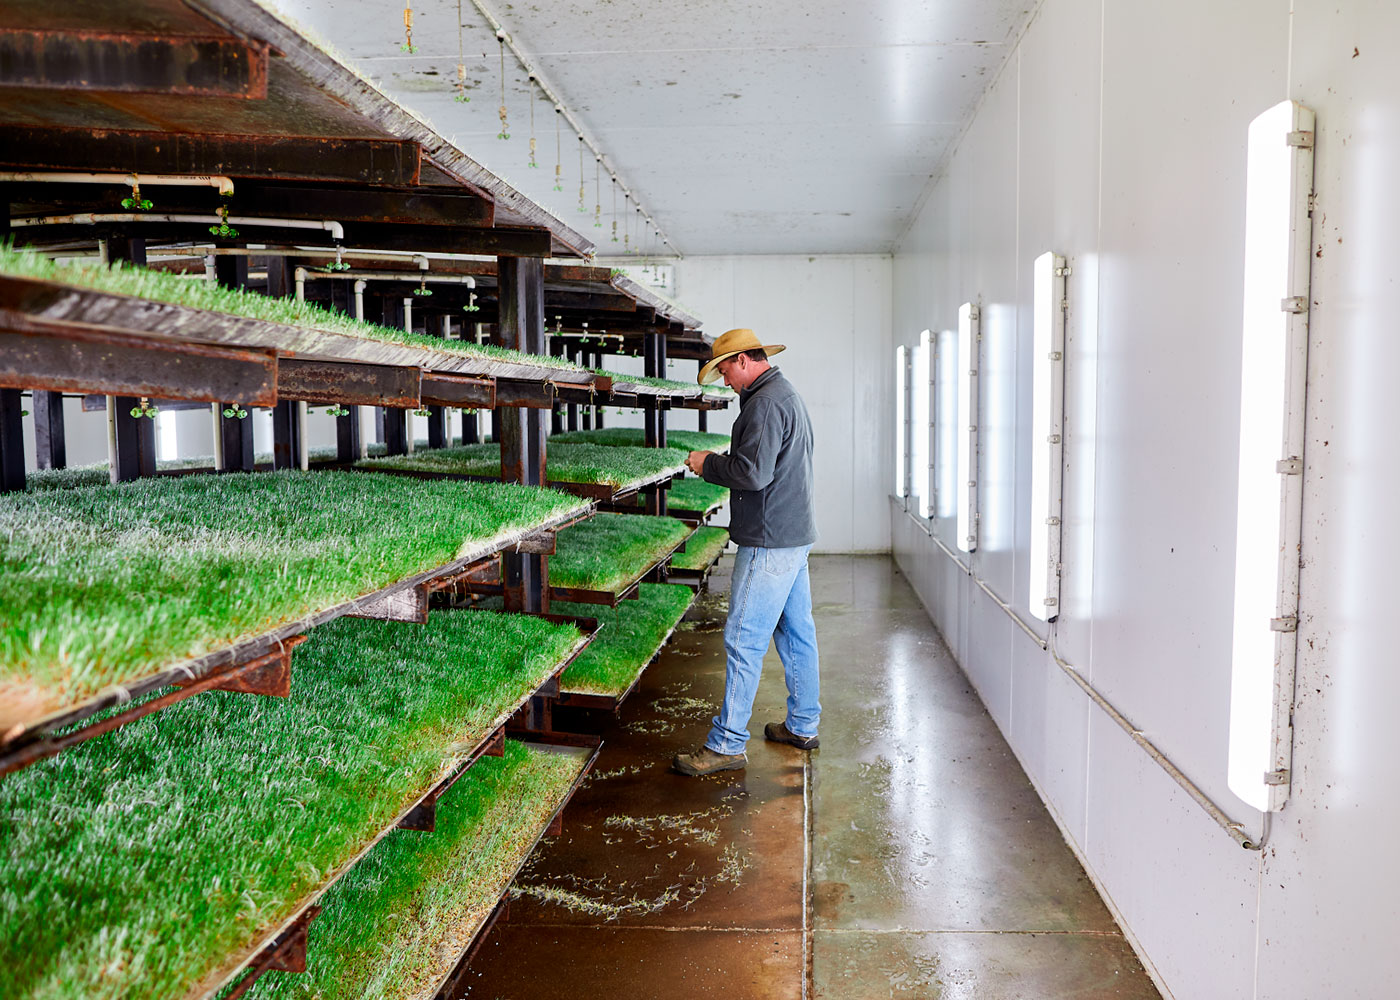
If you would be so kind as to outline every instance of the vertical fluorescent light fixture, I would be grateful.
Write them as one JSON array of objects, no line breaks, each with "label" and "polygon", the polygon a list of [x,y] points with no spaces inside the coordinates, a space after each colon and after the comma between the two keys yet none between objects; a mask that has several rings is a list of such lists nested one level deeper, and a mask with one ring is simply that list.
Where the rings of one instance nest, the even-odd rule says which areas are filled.
[{"label": "vertical fluorescent light fixture", "polygon": [[957,412],[958,437],[957,478],[958,495],[956,524],[957,546],[963,552],[973,552],[977,546],[977,466],[978,362],[980,335],[980,308],[972,303],[964,303],[959,309],[958,332],[958,364],[959,368]]},{"label": "vertical fluorescent light fixture", "polygon": [[934,476],[935,515],[941,518],[952,517],[956,511],[957,394],[956,387],[957,332],[945,329],[937,336],[935,358],[935,413]]},{"label": "vertical fluorescent light fixture", "polygon": [[1244,801],[1261,810],[1278,810],[1288,799],[1291,764],[1294,677],[1298,599],[1310,265],[1314,113],[1291,100],[1271,108],[1251,122],[1248,137],[1238,494],[1228,786]]},{"label": "vertical fluorescent light fixture", "polygon": [[911,378],[911,418],[910,423],[911,443],[910,452],[911,492],[917,501],[916,512],[919,517],[927,519],[931,516],[933,506],[930,444],[932,435],[931,382],[933,347],[929,330],[923,330],[914,351]]},{"label": "vertical fluorescent light fixture", "polygon": [[1032,443],[1029,580],[1029,611],[1038,619],[1049,622],[1058,615],[1060,576],[1065,311],[1067,270],[1065,258],[1049,251],[1036,259],[1034,269]]},{"label": "vertical fluorescent light fixture", "polygon": [[902,499],[907,496],[907,458],[908,436],[906,403],[907,385],[907,351],[905,345],[897,345],[895,353],[895,468],[894,497]]}]

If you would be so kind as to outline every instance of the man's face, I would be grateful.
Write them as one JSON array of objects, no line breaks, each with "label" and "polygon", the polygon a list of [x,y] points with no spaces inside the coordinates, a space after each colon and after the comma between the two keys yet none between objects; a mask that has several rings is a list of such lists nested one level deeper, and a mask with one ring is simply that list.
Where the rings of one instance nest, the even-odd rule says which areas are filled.
[{"label": "man's face", "polygon": [[736,391],[742,390],[747,384],[746,378],[747,358],[744,354],[720,361],[716,367],[728,387]]}]

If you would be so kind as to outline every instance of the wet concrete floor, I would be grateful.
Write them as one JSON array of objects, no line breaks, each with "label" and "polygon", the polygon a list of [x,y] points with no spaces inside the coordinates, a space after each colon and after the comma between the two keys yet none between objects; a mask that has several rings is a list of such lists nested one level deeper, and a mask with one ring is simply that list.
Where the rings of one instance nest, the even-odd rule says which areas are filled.
[{"label": "wet concrete floor", "polygon": [[812,559],[813,592],[823,667],[822,749],[809,754],[762,740],[763,721],[783,718],[782,665],[770,651],[752,724],[748,769],[695,780],[669,771],[672,754],[701,743],[722,693],[728,559],[618,717],[586,720],[606,741],[594,773],[568,808],[562,836],[541,846],[518,881],[509,917],[495,927],[472,965],[469,997],[508,1000],[605,995],[620,1000],[667,997],[792,998],[1158,998],[1157,993],[912,592],[888,557],[830,557]]}]

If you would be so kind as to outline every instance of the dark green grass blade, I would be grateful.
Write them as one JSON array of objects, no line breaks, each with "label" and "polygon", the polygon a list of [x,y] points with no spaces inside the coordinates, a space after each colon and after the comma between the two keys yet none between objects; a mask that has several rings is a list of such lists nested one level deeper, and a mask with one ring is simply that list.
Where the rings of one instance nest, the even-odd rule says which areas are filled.
[{"label": "dark green grass blade", "polygon": [[560,678],[565,691],[619,697],[627,690],[686,612],[695,597],[690,587],[677,584],[641,584],[638,599],[621,602],[616,609],[601,609],[597,606],[556,602],[551,605],[552,613],[596,617],[604,627]]},{"label": "dark green grass blade", "polygon": [[[550,436],[549,443],[587,443],[605,446],[645,447],[645,437],[643,429],[617,427],[563,432]],[[731,442],[730,436],[715,433],[667,429],[667,447],[680,449],[687,452],[704,450],[717,451],[727,450]]]},{"label": "dark green grass blade", "polygon": [[[547,452],[547,475],[550,481],[606,485],[616,490],[628,488],[652,480],[665,473],[677,473],[684,469],[685,453],[675,449],[607,447],[583,443],[554,444],[552,440]],[[496,478],[500,476],[500,446],[496,444],[480,444],[420,451],[407,455],[362,460],[356,464],[365,469],[386,469]]]},{"label": "dark green grass blade", "polygon": [[[674,481],[669,491],[667,500],[668,510],[686,514],[702,515],[718,509],[728,501],[730,494],[728,489],[692,476]],[[638,497],[637,502],[638,506],[644,505],[645,497]]]},{"label": "dark green grass blade", "polygon": [[727,547],[730,537],[728,530],[721,528],[701,525],[687,541],[686,550],[673,556],[672,568],[695,571],[704,570]]},{"label": "dark green grass blade", "polygon": [[111,684],[129,681],[445,564],[468,548],[584,507],[582,500],[553,491],[502,484],[419,481],[349,472],[278,472],[146,479],[122,484],[33,490],[0,495],[0,723],[7,726],[83,700]]},{"label": "dark green grass blade", "polygon": [[642,575],[663,555],[688,535],[690,528],[682,522],[672,518],[641,515],[600,514],[562,531],[557,535],[556,554],[549,559],[549,582],[554,586],[619,593]]},{"label": "dark green grass blade", "polygon": [[487,917],[542,829],[579,774],[586,757],[531,749],[509,740],[503,759],[483,758],[439,803],[435,833],[395,831],[323,899],[325,908],[313,926],[306,974],[270,972],[249,993],[251,1000],[353,1000],[426,997],[469,942],[471,932]]},{"label": "dark green grass blade", "polygon": [[316,630],[294,656],[292,698],[276,699],[212,691],[0,780],[0,950],[7,998],[181,997],[279,923],[450,769],[452,759],[479,743],[513,705],[538,687],[578,639],[577,629],[523,616],[464,611],[433,613],[427,626],[340,618]]}]

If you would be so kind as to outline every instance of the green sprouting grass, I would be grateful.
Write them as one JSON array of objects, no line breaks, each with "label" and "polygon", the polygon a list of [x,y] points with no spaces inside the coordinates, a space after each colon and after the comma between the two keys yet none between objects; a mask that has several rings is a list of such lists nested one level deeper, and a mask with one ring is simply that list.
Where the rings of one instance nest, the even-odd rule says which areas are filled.
[{"label": "green sprouting grass", "polygon": [[506,484],[414,481],[359,472],[282,472],[152,478],[119,484],[29,490],[0,497],[0,730],[82,701],[109,685],[130,681],[451,562],[469,548],[585,507],[586,502],[559,492]]},{"label": "green sprouting grass", "polygon": [[599,514],[588,520],[565,529],[557,535],[556,554],[549,558],[549,580],[552,586],[620,593],[642,575],[690,532],[690,528],[677,519],[644,515]]},{"label": "green sprouting grass", "polygon": [[642,584],[636,600],[622,601],[616,609],[564,602],[552,602],[551,613],[597,617],[604,626],[584,651],[567,669],[561,679],[562,688],[567,691],[591,694],[621,696],[659,649],[666,637],[685,614],[695,596],[690,587],[676,584]]},{"label": "green sprouting grass", "polygon": [[730,536],[726,529],[715,527],[703,526],[696,529],[687,542],[685,551],[675,555],[672,560],[672,566],[677,569],[700,571],[706,569],[710,564],[728,545]]},{"label": "green sprouting grass", "polygon": [[297,327],[337,333],[371,341],[390,342],[472,357],[560,369],[581,370],[581,366],[562,358],[536,356],[493,346],[431,337],[390,327],[364,322],[309,302],[226,288],[210,282],[183,278],[177,275],[121,263],[108,267],[96,262],[77,262],[61,266],[40,253],[20,251],[0,243],[0,274],[42,280]]},{"label": "green sprouting grass", "polygon": [[484,758],[439,801],[436,832],[395,831],[372,850],[363,862],[322,899],[325,908],[312,926],[306,974],[270,972],[248,994],[250,1000],[392,1000],[431,996],[440,978],[451,970],[475,930],[488,915],[547,822],[581,772],[584,757],[532,749],[508,740],[504,759]]},{"label": "green sprouting grass", "polygon": [[540,684],[578,639],[577,629],[525,616],[464,611],[432,613],[426,626],[342,618],[316,630],[294,656],[290,699],[207,692],[8,777],[0,785],[0,957],[5,969],[5,997],[38,1000],[181,996],[209,987],[364,848],[499,723],[500,717]]},{"label": "green sprouting grass", "polygon": [[[688,477],[674,481],[668,493],[668,509],[677,513],[701,515],[717,509],[728,501],[730,493],[728,489],[695,477]],[[646,498],[638,497],[638,506],[644,504]]]},{"label": "green sprouting grass", "polygon": [[[564,432],[550,436],[549,443],[585,443],[608,446],[645,447],[645,431],[640,428],[611,427],[596,429]],[[729,448],[731,440],[727,435],[705,432],[667,429],[667,447],[687,451],[724,451]]]},{"label": "green sprouting grass", "polygon": [[[667,473],[677,473],[684,469],[685,453],[675,449],[608,447],[583,443],[554,444],[552,439],[547,451],[546,473],[550,481],[612,486],[616,490],[633,487]],[[357,465],[369,469],[383,469],[489,477],[500,477],[500,444],[480,444],[426,450],[410,455],[361,460]]]}]

